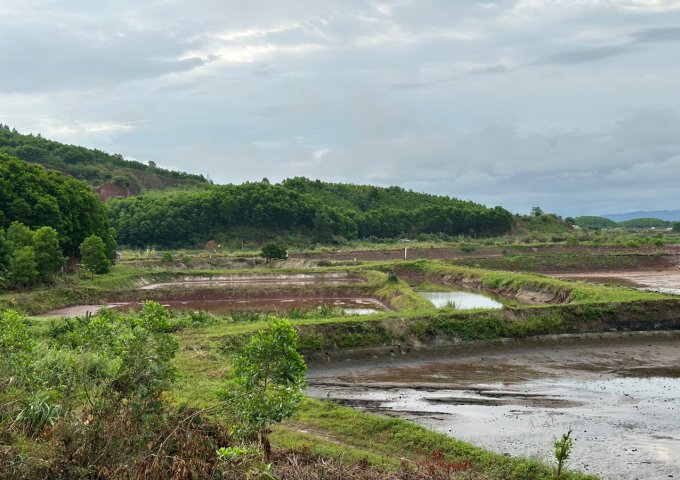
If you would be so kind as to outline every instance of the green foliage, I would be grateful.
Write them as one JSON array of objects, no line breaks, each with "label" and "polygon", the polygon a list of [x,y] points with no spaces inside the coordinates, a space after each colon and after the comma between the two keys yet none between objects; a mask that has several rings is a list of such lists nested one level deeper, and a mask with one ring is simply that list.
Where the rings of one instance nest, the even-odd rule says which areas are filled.
[{"label": "green foliage", "polygon": [[[17,248],[31,244],[33,238],[27,228],[37,229],[47,225],[58,232],[58,239],[64,255],[73,256],[77,254],[80,243],[88,236],[94,234],[107,239],[111,236],[110,226],[104,205],[91,191],[87,184],[43,167],[29,164],[4,154],[0,154],[0,228],[9,227],[5,238]],[[10,223],[15,221],[22,222],[26,227],[13,227]],[[5,130],[0,127],[0,138]]]},{"label": "green foliage", "polygon": [[672,226],[672,222],[663,220],[656,218],[638,218],[619,222],[618,225],[624,228],[642,229],[657,228],[664,228]]},{"label": "green foliage", "polygon": [[63,172],[96,185],[109,181],[118,186],[138,191],[141,185],[152,188],[167,185],[206,183],[206,179],[201,175],[195,175],[182,172],[167,170],[156,166],[153,162],[145,163],[124,159],[120,154],[109,154],[99,150],[64,144],[42,138],[40,135],[23,135],[0,124],[0,154],[9,154],[27,162],[38,163]]},{"label": "green foliage", "polygon": [[302,392],[305,386],[306,365],[298,351],[298,337],[296,332],[287,320],[270,318],[267,328],[256,333],[235,358],[233,362],[232,377],[220,395],[236,425],[234,433],[238,438],[247,438],[259,433],[267,459],[271,453],[268,438],[270,425],[290,417],[296,410],[302,398]]},{"label": "green foliage", "polygon": [[25,287],[29,286],[35,282],[39,275],[38,265],[34,248],[30,246],[27,246],[17,249],[13,252],[10,258],[8,273],[8,281],[11,285],[19,287]]},{"label": "green foliage", "polygon": [[92,235],[84,240],[80,247],[81,259],[84,268],[92,274],[104,274],[110,272],[111,264],[106,255],[106,248],[102,239],[96,235]]},{"label": "green foliage", "polygon": [[573,439],[570,437],[573,430],[569,430],[566,434],[563,434],[561,439],[554,441],[554,456],[557,462],[557,480],[562,479],[563,469],[570,455],[573,444]]},{"label": "green foliage", "polygon": [[612,228],[617,228],[619,225],[615,222],[609,219],[604,217],[592,216],[579,216],[574,219],[574,223],[580,227],[585,228],[591,229]]},{"label": "green foliage", "polygon": [[39,280],[43,282],[51,281],[62,266],[64,261],[59,243],[57,231],[50,227],[42,227],[35,232],[19,222],[12,222],[7,232],[7,241],[0,228],[0,286],[13,287],[24,287],[33,285]]},{"label": "green foliage", "polygon": [[[35,445],[46,450],[46,455],[41,461],[61,478],[94,478],[101,469],[97,465],[109,468],[113,459],[127,455],[128,460],[146,449],[153,449],[154,453],[164,452],[161,447],[151,447],[160,426],[164,426],[163,397],[176,377],[172,361],[178,347],[177,342],[169,332],[172,328],[168,313],[158,304],[148,301],[138,314],[124,315],[106,310],[93,317],[88,316],[71,321],[65,320],[51,328],[49,337],[39,337],[16,312],[6,311],[0,314],[0,397],[0,438],[23,436],[34,439]],[[10,478],[53,478],[43,472],[39,475],[22,475]],[[31,464],[22,459],[15,466],[28,469]],[[0,476],[6,473],[6,465],[0,462]],[[162,436],[169,439],[172,435],[167,430]],[[182,429],[191,428],[185,423],[181,423]]]},{"label": "green foliage", "polygon": [[268,243],[261,249],[260,256],[268,260],[284,260],[288,258],[288,254],[287,247],[279,243]]},{"label": "green foliage", "polygon": [[57,232],[52,227],[42,227],[33,233],[33,244],[36,254],[36,259],[39,275],[42,280],[50,280],[54,275],[64,265],[64,259],[62,255]]},{"label": "green foliage", "polygon": [[680,233],[680,222],[673,222],[672,227],[672,231],[675,233]]},{"label": "green foliage", "polygon": [[385,188],[318,182],[295,177],[278,185],[267,182],[259,182],[152,193],[110,201],[110,217],[122,244],[136,246],[156,245],[169,247],[201,245],[214,236],[221,241],[258,239],[274,240],[284,234],[297,233],[316,242],[336,242],[344,239],[367,238],[379,239],[434,234],[482,236],[502,235],[511,231],[512,215],[500,207],[491,208],[447,197],[416,193],[396,187]]},{"label": "green foliage", "polygon": [[278,478],[273,473],[273,465],[269,463],[263,463],[261,459],[263,452],[256,448],[251,446],[234,446],[230,447],[223,447],[217,450],[216,454],[221,464],[223,470],[229,474],[229,478],[236,478],[266,480],[275,480]]},{"label": "green foliage", "polygon": [[32,356],[35,346],[35,342],[30,333],[24,320],[16,311],[6,310],[0,314],[0,357],[2,361],[0,365],[0,391],[5,391],[11,387],[22,386],[32,380]]},{"label": "green foliage", "polygon": [[6,281],[7,269],[9,266],[10,253],[9,246],[5,238],[4,231],[1,227],[0,230],[0,290],[5,285]]},{"label": "green foliage", "polygon": [[33,246],[33,234],[30,228],[18,221],[13,221],[8,228],[6,234],[6,239],[8,243],[10,251],[14,251],[27,246]]}]

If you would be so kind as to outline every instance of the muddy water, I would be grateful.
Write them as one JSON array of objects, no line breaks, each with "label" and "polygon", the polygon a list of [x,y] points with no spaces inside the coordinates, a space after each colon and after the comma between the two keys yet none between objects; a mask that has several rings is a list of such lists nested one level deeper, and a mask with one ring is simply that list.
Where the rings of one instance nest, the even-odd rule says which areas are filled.
[{"label": "muddy water", "polygon": [[356,361],[311,368],[309,374],[309,395],[335,400],[362,408],[402,417],[500,453],[537,457],[552,462],[551,441],[572,428],[575,441],[570,467],[614,479],[641,479],[680,478],[680,333],[612,334],[598,336],[510,342],[470,348],[452,349],[430,358],[400,359],[370,365]]},{"label": "muddy water", "polygon": [[[202,311],[217,314],[222,314],[236,311],[253,310],[267,312],[284,312],[296,309],[306,311],[326,305],[337,307],[343,309],[347,315],[366,315],[386,310],[387,306],[378,299],[370,298],[338,297],[319,297],[299,298],[231,298],[211,300],[164,300],[160,302],[169,309],[179,311]],[[95,314],[103,308],[109,308],[122,311],[131,311],[141,308],[141,302],[127,302],[123,303],[112,303],[104,305],[81,305],[55,310],[39,315],[44,318],[83,316],[87,314]]]},{"label": "muddy water", "polygon": [[418,292],[419,295],[428,300],[437,308],[443,308],[449,306],[455,306],[456,309],[464,310],[481,308],[490,309],[499,309],[503,307],[501,303],[488,296],[479,293],[475,293],[464,291],[450,291],[448,292]]},{"label": "muddy water", "polygon": [[360,283],[365,283],[364,279],[341,272],[336,273],[300,274],[266,274],[248,275],[229,275],[206,277],[185,277],[168,282],[150,284],[139,287],[143,290],[150,290],[162,288],[190,288],[188,289],[219,287],[240,287],[244,286],[257,287],[277,285],[288,286],[325,285],[346,285]]}]

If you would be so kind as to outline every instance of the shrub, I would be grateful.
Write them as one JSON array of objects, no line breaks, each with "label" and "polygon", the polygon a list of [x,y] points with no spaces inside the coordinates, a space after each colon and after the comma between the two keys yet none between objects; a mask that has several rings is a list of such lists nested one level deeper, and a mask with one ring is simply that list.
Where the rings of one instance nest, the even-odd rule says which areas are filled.
[{"label": "shrub", "polygon": [[271,449],[269,441],[269,426],[291,416],[295,411],[300,403],[305,382],[306,365],[298,351],[298,337],[296,332],[288,321],[271,317],[266,329],[260,330],[238,354],[233,363],[232,377],[221,394],[226,409],[233,418],[235,425],[234,435],[238,438],[249,438],[258,434],[267,460],[271,458]]}]

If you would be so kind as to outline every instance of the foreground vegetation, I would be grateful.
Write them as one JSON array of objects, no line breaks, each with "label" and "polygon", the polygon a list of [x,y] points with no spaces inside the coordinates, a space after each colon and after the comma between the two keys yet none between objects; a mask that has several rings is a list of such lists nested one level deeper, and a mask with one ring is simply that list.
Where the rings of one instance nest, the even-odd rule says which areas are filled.
[{"label": "foreground vegetation", "polygon": [[[228,383],[230,357],[213,353],[218,369],[209,371],[213,386],[202,388],[205,377],[197,376],[184,357],[173,358],[189,346],[182,341],[190,324],[185,316],[170,314],[157,304],[147,303],[138,314],[123,315],[108,311],[93,317],[54,322],[40,332],[12,311],[1,314],[0,347],[3,358],[13,359],[0,367],[0,476],[9,479],[58,478],[140,478],[161,479],[279,478],[283,479],[330,478],[416,479],[441,478],[553,479],[555,469],[539,461],[515,459],[486,451],[404,421],[359,412],[327,402],[305,400],[291,420],[275,428],[271,438],[277,448],[269,460],[263,461],[256,443],[251,443],[247,434],[239,442],[233,433],[247,431],[220,398],[243,387]],[[277,412],[262,411],[260,402],[247,403],[236,413],[254,408],[266,417],[277,419]],[[581,479],[593,477],[569,472],[562,478]],[[194,368],[202,361],[200,354],[191,361]],[[272,396],[287,395],[285,388]]]}]

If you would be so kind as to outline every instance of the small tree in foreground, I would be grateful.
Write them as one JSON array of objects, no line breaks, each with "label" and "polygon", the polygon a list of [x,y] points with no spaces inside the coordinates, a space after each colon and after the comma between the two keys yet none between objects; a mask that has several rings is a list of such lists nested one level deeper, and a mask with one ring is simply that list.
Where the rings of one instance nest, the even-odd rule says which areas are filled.
[{"label": "small tree in foreground", "polygon": [[101,274],[108,273],[111,267],[111,263],[106,255],[106,248],[104,242],[99,236],[91,235],[84,240],[80,246],[81,260],[84,268],[92,274]]},{"label": "small tree in foreground", "polygon": [[269,440],[270,425],[290,417],[296,410],[302,398],[302,392],[305,386],[306,365],[298,350],[298,336],[288,320],[271,318],[267,328],[258,332],[236,357],[233,363],[232,377],[221,396],[226,408],[231,415],[235,425],[233,435],[238,438],[252,438],[258,435],[267,461],[271,459],[271,448]]},{"label": "small tree in foreground", "polygon": [[287,246],[277,243],[270,243],[266,245],[261,249],[260,256],[268,260],[286,260],[288,257]]},{"label": "small tree in foreground", "polygon": [[570,455],[573,444],[573,440],[571,437],[572,430],[570,430],[565,434],[563,434],[561,440],[554,440],[554,455],[557,462],[557,480],[561,479],[564,467]]}]

